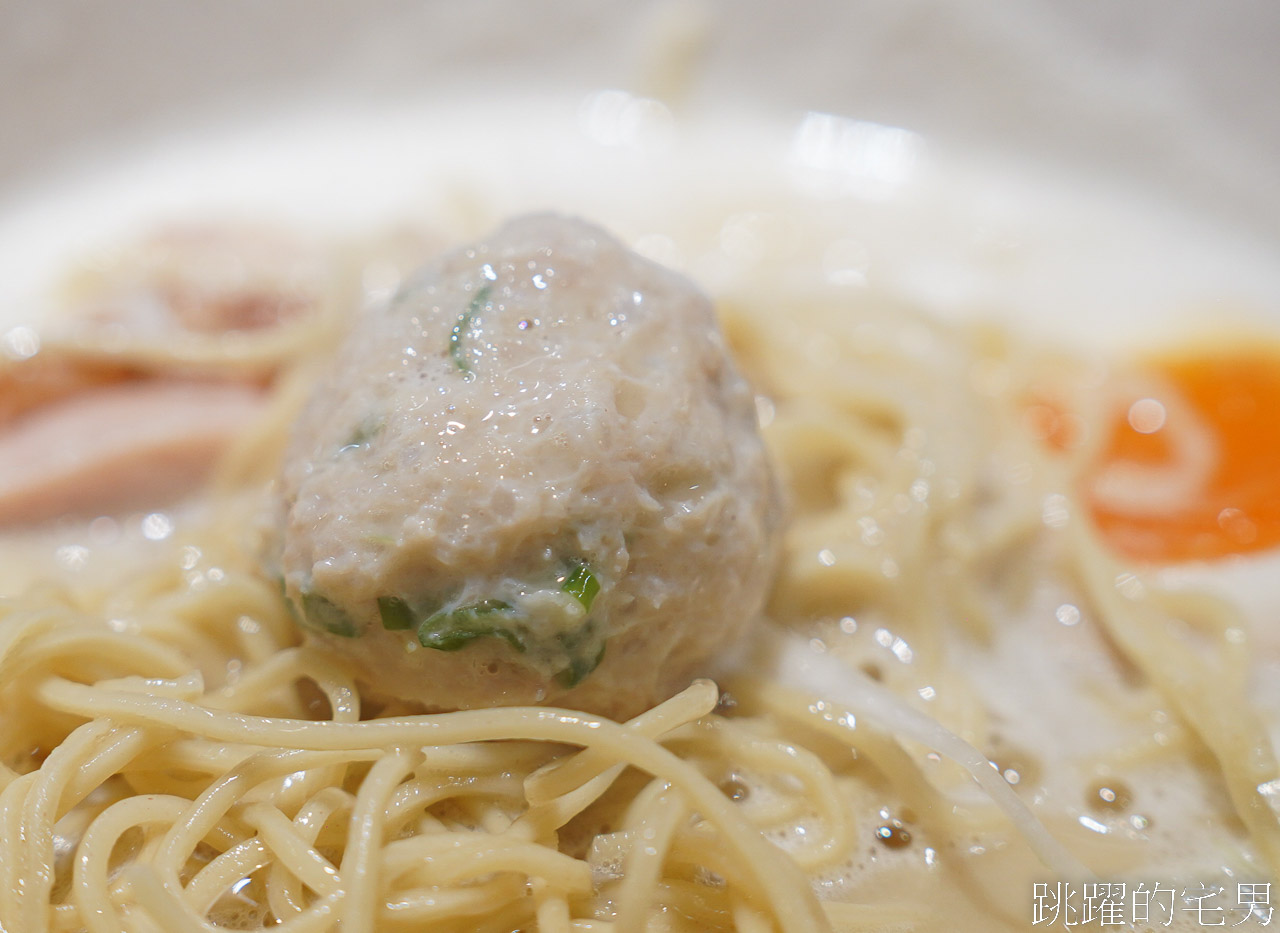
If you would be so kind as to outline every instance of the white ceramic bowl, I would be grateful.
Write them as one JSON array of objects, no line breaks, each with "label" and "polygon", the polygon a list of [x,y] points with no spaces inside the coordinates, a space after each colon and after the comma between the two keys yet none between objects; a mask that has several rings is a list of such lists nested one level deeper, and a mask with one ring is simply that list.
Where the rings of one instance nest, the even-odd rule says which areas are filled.
[{"label": "white ceramic bowl", "polygon": [[[891,283],[940,308],[986,306],[1093,339],[1133,339],[1170,314],[1202,314],[1215,303],[1243,313],[1274,314],[1280,299],[1274,251],[1280,236],[1280,111],[1271,104],[1280,11],[1265,0],[1214,4],[1037,0],[771,3],[695,2],[403,3],[302,2],[190,4],[135,0],[126,5],[71,1],[0,6],[0,288],[0,323],[40,314],[39,285],[66,255],[118,234],[121,224],[190,211],[298,209],[345,224],[400,212],[439,210],[446,189],[482,191],[495,214],[530,204],[581,209],[638,236],[660,227],[662,198],[698,185],[713,193],[796,160],[807,113],[843,119],[808,131],[827,134],[820,169],[877,157],[906,138],[930,159],[886,194],[850,183],[846,202],[895,199],[913,210],[877,210],[860,228],[869,239],[894,241]],[[968,249],[981,237],[1025,248],[1030,268],[986,276]],[[654,122],[676,126],[675,143],[652,146]],[[912,136],[873,135],[875,127],[905,128]],[[609,88],[632,95],[611,100],[596,93]],[[645,111],[652,96],[668,109]]]}]

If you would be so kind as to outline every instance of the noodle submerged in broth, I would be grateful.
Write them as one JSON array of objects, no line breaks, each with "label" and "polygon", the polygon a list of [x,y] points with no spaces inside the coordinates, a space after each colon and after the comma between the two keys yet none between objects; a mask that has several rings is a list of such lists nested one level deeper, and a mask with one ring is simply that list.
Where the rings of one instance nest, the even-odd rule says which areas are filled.
[{"label": "noodle submerged in broth", "polygon": [[[1269,739],[1270,713],[1250,699],[1250,635],[1231,606],[1202,593],[1169,589],[1115,557],[1118,540],[1087,493],[1101,450],[1115,458],[1107,374],[1067,353],[1049,352],[997,326],[944,324],[873,292],[800,292],[770,280],[767,268],[719,297],[717,310],[733,356],[754,387],[761,431],[784,482],[791,514],[767,608],[767,633],[714,683],[701,679],[622,724],[576,711],[530,706],[431,713],[360,685],[368,672],[340,653],[304,642],[278,584],[258,567],[259,538],[287,427],[338,329],[330,324],[361,292],[339,273],[321,283],[312,328],[293,328],[303,303],[231,343],[187,343],[167,361],[163,344],[146,343],[147,373],[189,369],[192,347],[232,347],[227,359],[204,358],[205,378],[262,387],[258,420],[228,443],[204,491],[181,507],[26,534],[24,574],[40,580],[0,602],[0,928],[11,931],[257,929],[291,931],[1024,929],[1032,924],[1034,884],[1060,881],[1222,886],[1230,908],[1237,880],[1267,882],[1280,871],[1280,827],[1267,795],[1280,776]],[[406,250],[382,244],[362,254],[407,274]],[[1070,443],[1055,441],[1052,419],[1070,419]],[[62,352],[49,340],[22,362]]]}]

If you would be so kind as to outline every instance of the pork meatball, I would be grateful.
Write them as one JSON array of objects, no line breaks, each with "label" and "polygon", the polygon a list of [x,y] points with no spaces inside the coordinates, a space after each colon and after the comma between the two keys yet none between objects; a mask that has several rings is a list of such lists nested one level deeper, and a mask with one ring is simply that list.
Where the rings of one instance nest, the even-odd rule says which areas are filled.
[{"label": "pork meatball", "polygon": [[727,651],[759,613],[777,558],[781,497],[757,428],[753,391],[734,368],[708,300],[687,280],[636,255],[599,227],[559,216],[537,215],[514,220],[482,242],[445,255],[412,279],[389,305],[362,318],[298,418],[283,468],[280,568],[286,592],[308,634],[354,661],[370,689],[438,710],[536,703],[562,705],[619,717],[629,716],[675,693]]}]

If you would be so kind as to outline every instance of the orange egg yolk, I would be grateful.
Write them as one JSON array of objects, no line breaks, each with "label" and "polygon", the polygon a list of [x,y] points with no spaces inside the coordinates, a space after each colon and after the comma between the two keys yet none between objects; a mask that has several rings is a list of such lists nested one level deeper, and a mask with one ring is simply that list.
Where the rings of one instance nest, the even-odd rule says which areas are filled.
[{"label": "orange egg yolk", "polygon": [[[1148,563],[1212,559],[1280,546],[1280,344],[1261,342],[1152,359],[1143,369],[1151,380],[1152,394],[1125,398],[1097,459],[1086,478],[1086,497],[1097,525],[1109,544],[1125,556]],[[1147,501],[1127,502],[1122,494],[1105,489],[1105,478],[1124,472],[1132,490],[1151,493]]]}]

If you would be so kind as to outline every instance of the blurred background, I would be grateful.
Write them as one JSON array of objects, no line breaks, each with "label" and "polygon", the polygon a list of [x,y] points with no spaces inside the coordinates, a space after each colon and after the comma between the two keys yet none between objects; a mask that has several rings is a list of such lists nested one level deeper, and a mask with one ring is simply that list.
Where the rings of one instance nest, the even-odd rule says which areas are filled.
[{"label": "blurred background", "polygon": [[935,0],[886,0],[793,2],[552,0],[535,4],[481,0],[466,3],[323,0],[223,0],[217,4],[160,0],[26,2],[5,0],[0,7],[0,198],[33,180],[98,158],[102,152],[154,135],[287,111],[300,105],[346,107],[400,100],[473,98],[531,88],[574,96],[613,86],[657,96],[693,115],[737,107],[790,115],[809,108],[907,127],[947,144],[1012,151],[1046,161],[1097,167],[1137,183],[1177,188],[1199,207],[1269,235],[1280,235],[1280,58],[1280,6],[1272,0],[1228,0],[1210,4],[1164,0],[999,0],[960,4]]}]

